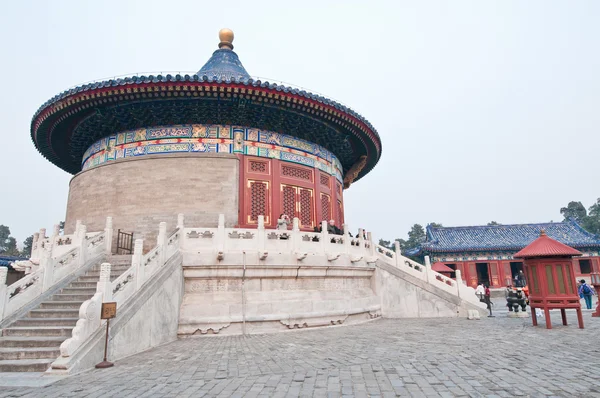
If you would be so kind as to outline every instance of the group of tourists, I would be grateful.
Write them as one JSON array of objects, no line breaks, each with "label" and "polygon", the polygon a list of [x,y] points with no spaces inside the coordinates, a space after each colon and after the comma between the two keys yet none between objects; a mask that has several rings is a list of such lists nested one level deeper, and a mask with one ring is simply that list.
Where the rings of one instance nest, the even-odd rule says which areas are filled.
[{"label": "group of tourists", "polygon": [[[281,214],[277,222],[277,230],[282,230],[287,231],[291,222],[290,217],[285,214]],[[332,218],[327,224],[327,232],[332,235],[336,235],[343,236],[344,234],[343,229],[342,229],[335,225],[335,222]],[[351,238],[360,238],[362,232],[362,238],[366,240],[367,238],[367,234],[365,230],[359,229],[355,237],[349,231],[347,235]],[[314,227],[314,232],[322,233],[322,223],[320,223]],[[281,237],[283,239],[287,239],[287,234],[282,234]],[[332,238],[332,242],[336,242],[334,238]],[[351,242],[352,246],[356,243]],[[358,242],[355,244],[358,245]]]}]

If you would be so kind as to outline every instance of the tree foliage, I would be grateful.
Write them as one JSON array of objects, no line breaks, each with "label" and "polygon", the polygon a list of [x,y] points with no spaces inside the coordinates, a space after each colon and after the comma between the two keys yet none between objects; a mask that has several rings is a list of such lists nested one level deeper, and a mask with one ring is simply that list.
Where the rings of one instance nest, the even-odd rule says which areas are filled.
[{"label": "tree foliage", "polygon": [[581,223],[581,226],[588,231],[595,234],[600,235],[600,198],[598,198],[596,202],[591,206],[590,206],[588,210],[588,214],[585,218]]},{"label": "tree foliage", "polygon": [[20,254],[24,257],[30,258],[31,254],[33,241],[33,235],[31,235],[23,241],[23,248]]},{"label": "tree foliage", "polygon": [[7,255],[19,255],[19,252],[17,248],[17,243],[15,238],[10,235],[10,228],[4,225],[0,225],[0,253]]},{"label": "tree foliage", "polygon": [[492,221],[488,223],[487,226],[496,226],[501,225],[501,224],[495,221]]},{"label": "tree foliage", "polygon": [[572,219],[579,223],[583,222],[587,216],[587,212],[585,208],[581,202],[570,201],[567,207],[560,208],[560,212],[563,216],[565,221]]}]

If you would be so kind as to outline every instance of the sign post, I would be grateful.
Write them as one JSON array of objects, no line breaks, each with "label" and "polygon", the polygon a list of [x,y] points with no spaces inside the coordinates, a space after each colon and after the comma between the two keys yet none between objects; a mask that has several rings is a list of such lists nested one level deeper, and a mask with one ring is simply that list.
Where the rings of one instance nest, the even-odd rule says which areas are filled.
[{"label": "sign post", "polygon": [[117,302],[106,302],[102,303],[101,314],[101,319],[107,319],[106,328],[106,332],[104,354],[104,360],[95,366],[97,368],[106,368],[111,367],[115,364],[107,361],[107,349],[108,339],[109,325],[109,321],[116,316]]}]

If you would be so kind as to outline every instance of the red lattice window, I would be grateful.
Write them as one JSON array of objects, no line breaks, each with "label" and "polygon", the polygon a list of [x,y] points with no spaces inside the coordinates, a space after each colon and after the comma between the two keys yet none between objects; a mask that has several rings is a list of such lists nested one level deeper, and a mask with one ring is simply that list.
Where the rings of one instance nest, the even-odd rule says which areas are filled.
[{"label": "red lattice window", "polygon": [[342,187],[341,185],[337,180],[336,183],[337,190],[340,196],[341,194],[342,196]]},{"label": "red lattice window", "polygon": [[296,167],[286,166],[282,166],[282,175],[288,177],[311,181],[312,179],[312,172],[309,170],[303,169]]},{"label": "red lattice window", "polygon": [[267,216],[268,206],[268,183],[260,181],[249,181],[250,191],[250,209],[249,222],[254,222],[255,224],[258,220],[258,216],[261,215]]},{"label": "red lattice window", "polygon": [[321,220],[329,221],[331,219],[330,216],[331,213],[330,208],[330,199],[329,195],[323,194],[321,194],[321,211],[322,209],[321,216],[322,214]]},{"label": "red lattice window", "polygon": [[320,181],[321,185],[328,187],[329,187],[329,185],[330,179],[328,175],[321,173],[320,174]]},{"label": "red lattice window", "polygon": [[283,203],[282,208],[283,214],[287,215],[291,218],[295,217],[296,199],[296,189],[291,186],[283,185],[282,190],[282,199]]},{"label": "red lattice window", "polygon": [[303,226],[312,226],[312,215],[313,211],[312,194],[311,190],[305,189],[300,189],[300,224]]},{"label": "red lattice window", "polygon": [[251,161],[249,163],[249,168],[251,172],[260,173],[267,173],[267,162]]},{"label": "red lattice window", "polygon": [[341,228],[344,222],[343,207],[342,202],[338,200],[338,213],[336,222],[339,227]]}]

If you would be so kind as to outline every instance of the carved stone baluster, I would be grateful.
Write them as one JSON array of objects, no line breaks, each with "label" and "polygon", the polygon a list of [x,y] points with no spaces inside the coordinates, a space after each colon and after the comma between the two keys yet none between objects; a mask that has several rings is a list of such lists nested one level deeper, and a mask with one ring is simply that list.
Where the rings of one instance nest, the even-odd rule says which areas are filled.
[{"label": "carved stone baluster", "polygon": [[267,257],[266,246],[266,235],[264,223],[264,215],[259,215],[258,217],[257,240],[259,256],[260,259],[263,260]]},{"label": "carved stone baluster", "polygon": [[86,237],[87,229],[85,225],[80,225],[80,229],[79,231],[80,235],[77,237],[76,244],[78,245],[79,249],[79,267],[83,266],[85,263],[87,259],[87,246]]},{"label": "carved stone baluster", "polygon": [[112,301],[112,289],[110,280],[111,270],[111,263],[102,263],[101,265],[99,281],[97,283],[97,293],[102,293],[103,295],[102,302],[108,302]]},{"label": "carved stone baluster", "polygon": [[8,297],[6,281],[7,277],[8,269],[7,267],[0,267],[0,320],[3,320],[5,306],[8,301],[7,297]]},{"label": "carved stone baluster", "polygon": [[136,290],[139,290],[145,281],[145,267],[143,263],[143,239],[136,239],[135,241],[133,254],[132,259],[132,267],[134,268],[136,276]]},{"label": "carved stone baluster", "polygon": [[395,257],[396,268],[397,267],[399,267],[400,263],[401,253],[400,244],[398,240],[394,241]]},{"label": "carved stone baluster", "polygon": [[113,230],[113,222],[112,217],[108,216],[106,219],[105,229],[104,230],[105,234],[104,239],[105,237],[105,251],[107,255],[108,255],[112,254],[112,250]]},{"label": "carved stone baluster", "polygon": [[159,231],[157,239],[157,243],[159,254],[158,263],[159,263],[158,267],[162,267],[166,260],[167,238],[166,226],[166,222],[161,222],[159,225]]}]

